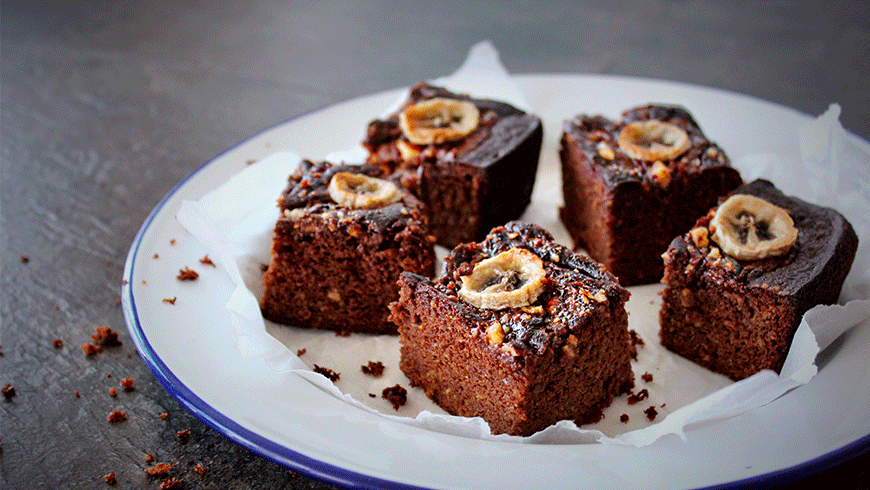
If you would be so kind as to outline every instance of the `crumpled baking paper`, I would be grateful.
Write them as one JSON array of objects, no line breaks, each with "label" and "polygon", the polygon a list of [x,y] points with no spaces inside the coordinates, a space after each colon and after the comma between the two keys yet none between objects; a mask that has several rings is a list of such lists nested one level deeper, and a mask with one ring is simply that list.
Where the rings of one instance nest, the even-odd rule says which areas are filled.
[{"label": "crumpled baking paper", "polygon": [[[728,418],[764,405],[811,380],[817,372],[816,355],[850,328],[870,319],[870,215],[870,153],[847,134],[838,121],[840,107],[834,103],[827,112],[804,126],[794,143],[800,147],[803,165],[790,174],[792,178],[774,178],[777,158],[774,154],[751,155],[733,163],[748,181],[760,176],[770,179],[788,194],[836,208],[850,220],[863,242],[842,292],[843,305],[816,307],[805,314],[780,375],[768,370],[736,383],[672,354],[658,344],[659,284],[631,288],[629,328],[638,332],[644,343],[633,366],[637,378],[644,373],[653,373],[653,382],[637,381],[636,391],[646,388],[650,397],[635,405],[628,405],[626,395],[614,401],[601,423],[578,428],[573,422],[563,421],[529,437],[493,435],[483,419],[451,416],[429,401],[420,389],[409,389],[408,403],[398,411],[379,396],[384,387],[409,384],[398,368],[399,344],[397,337],[358,335],[343,338],[327,332],[277,326],[261,318],[258,301],[262,293],[262,264],[268,264],[272,230],[278,214],[275,201],[301,156],[281,151],[251,165],[197,201],[183,201],[176,218],[207,247],[213,260],[228,274],[237,287],[227,302],[237,348],[245,357],[263,359],[274,370],[296,374],[358,409],[398,422],[465,437],[539,444],[601,443],[646,446],[671,433],[685,440],[687,429],[696,424]],[[432,81],[458,92],[502,100],[535,113],[539,108],[529,107],[524,96],[504,68],[493,45],[485,40],[473,47],[464,63],[453,75]],[[339,149],[326,157],[333,161],[362,162],[366,153],[361,148]],[[381,361],[386,367],[384,376],[376,378],[359,373],[368,360]],[[310,369],[314,363],[342,373],[335,383]],[[649,406],[659,413],[653,424],[644,415]],[[621,413],[630,414],[630,423],[619,422]],[[306,363],[296,353],[304,348]],[[553,229],[556,238],[568,236]],[[390,113],[394,106],[373,117]],[[870,378],[870,367],[861,376]]]}]

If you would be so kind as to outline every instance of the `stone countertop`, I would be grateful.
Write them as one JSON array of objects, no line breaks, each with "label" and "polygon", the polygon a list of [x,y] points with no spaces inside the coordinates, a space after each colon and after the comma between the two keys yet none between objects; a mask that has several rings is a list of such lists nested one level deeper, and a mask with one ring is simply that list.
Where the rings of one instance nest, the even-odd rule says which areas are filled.
[{"label": "stone countertop", "polygon": [[[7,0],[2,3],[2,151],[0,245],[2,249],[2,321],[0,328],[0,385],[13,384],[17,395],[0,400],[0,481],[2,488],[106,488],[103,476],[114,471],[118,488],[159,488],[162,477],[147,477],[148,455],[176,466],[166,475],[184,480],[184,488],[332,488],[255,455],[228,440],[183,408],[156,380],[133,347],[120,306],[120,283],[127,251],[144,219],[166,193],[191,172],[242,139],[286,120],[327,105],[453,72],[475,42],[490,38],[511,73],[598,73],[657,78],[721,88],[779,103],[815,116],[834,102],[841,103],[843,126],[864,139],[870,138],[870,19],[867,2],[605,2],[487,2],[450,0],[436,3],[379,1],[307,2],[71,1],[41,2]],[[850,461],[835,460],[816,474],[782,482],[785,488],[812,488],[837,478],[852,482],[850,488],[867,488],[867,453]],[[121,345],[87,357],[79,347],[103,324],[118,332]],[[128,413],[127,421],[112,425],[106,418],[114,408]],[[124,378],[135,378],[132,392],[119,386]]]}]

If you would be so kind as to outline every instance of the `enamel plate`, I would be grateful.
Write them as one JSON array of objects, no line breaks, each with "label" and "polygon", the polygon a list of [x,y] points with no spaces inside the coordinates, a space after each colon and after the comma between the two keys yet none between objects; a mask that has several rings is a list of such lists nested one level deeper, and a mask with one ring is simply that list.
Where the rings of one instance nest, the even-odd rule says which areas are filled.
[{"label": "enamel plate", "polygon": [[[341,103],[289,121],[253,137],[219,155],[182,181],[157,205],[136,236],[126,262],[122,295],[126,322],[139,352],[158,380],[187,409],[228,438],[259,455],[301,473],[342,487],[367,488],[672,488],[761,485],[822,470],[865,451],[870,445],[870,392],[866,354],[870,339],[870,321],[855,327],[822,353],[818,362],[820,371],[814,379],[766,406],[724,421],[690,427],[685,441],[670,435],[645,448],[595,444],[539,445],[461,437],[416,428],[362,410],[333,397],[296,374],[273,371],[261,360],[244,358],[234,344],[229,316],[224,306],[234,286],[224,271],[198,263],[209,252],[180,225],[175,217],[182,200],[196,200],[253,162],[279,150],[289,150],[308,158],[321,158],[333,150],[358,145],[368,122],[396,99],[402,91],[394,90]],[[731,159],[768,151],[797,160],[794,136],[809,117],[782,106],[719,90],[655,80],[591,75],[526,75],[515,77],[534,112],[544,120],[545,137],[538,185],[560,185],[557,151],[562,121],[582,112],[617,116],[625,109],[654,102],[681,104],[689,109],[709,138],[727,150]],[[554,217],[557,203],[541,201],[538,187],[526,217]],[[178,281],[179,269],[195,265],[201,276],[197,281]],[[849,399],[848,410],[833,413],[826,405],[826,399]],[[556,218],[546,218],[545,228],[560,226]],[[859,147],[870,148],[865,141],[850,135]]]}]

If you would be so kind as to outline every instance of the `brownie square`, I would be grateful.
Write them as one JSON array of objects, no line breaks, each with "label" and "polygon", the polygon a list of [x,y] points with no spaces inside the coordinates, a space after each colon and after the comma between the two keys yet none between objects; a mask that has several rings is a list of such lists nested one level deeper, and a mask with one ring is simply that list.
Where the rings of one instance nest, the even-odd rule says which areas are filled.
[{"label": "brownie square", "polygon": [[660,316],[662,344],[673,352],[734,380],[740,380],[765,369],[780,371],[804,313],[815,305],[836,303],[856,252],[858,240],[854,230],[844,217],[832,209],[818,206],[784,195],[768,181],[758,180],[734,190],[734,195],[753,195],[788,212],[797,230],[797,240],[781,255],[748,260],[731,257],[713,238],[715,209],[700,219],[691,231],[674,239],[664,256],[665,267],[663,301]]},{"label": "brownie square", "polygon": [[[514,222],[493,229],[483,242],[457,246],[446,259],[443,276],[434,281],[412,273],[402,273],[400,299],[391,305],[392,320],[398,325],[401,345],[401,368],[413,386],[423,387],[428,397],[452,415],[485,418],[494,434],[529,435],[561,420],[572,420],[579,424],[594,423],[602,418],[602,411],[616,397],[634,387],[634,377],[630,363],[631,349],[625,304],[630,294],[601,265],[554,242],[549,232],[533,224]],[[467,300],[469,287],[462,285],[483,270],[488,260],[521,255],[529,262],[538,263],[542,274],[536,296],[529,296],[524,303],[500,307],[481,307]],[[502,276],[478,277],[486,288],[500,278],[519,289],[507,288],[508,295],[529,285],[532,279],[517,279],[511,270],[502,270]]]},{"label": "brownie square", "polygon": [[[265,291],[261,304],[262,315],[273,322],[304,328],[326,329],[345,333],[354,332],[381,334],[396,334],[396,326],[388,320],[388,304],[398,298],[397,278],[403,270],[432,277],[434,273],[434,239],[429,235],[426,218],[419,199],[384,178],[380,169],[365,165],[336,165],[326,162],[303,161],[288,180],[288,186],[279,200],[281,214],[274,231],[271,261],[264,276]],[[396,193],[389,199],[366,208],[335,201],[329,187],[339,176],[379,185],[387,182]],[[373,182],[354,175],[377,179]]]},{"label": "brownie square", "polygon": [[[599,116],[580,115],[564,123],[560,147],[564,203],[559,213],[577,248],[583,247],[590,256],[602,263],[617,276],[623,287],[660,281],[663,271],[662,254],[674,237],[686,232],[699,217],[716,204],[719,197],[727,194],[742,183],[739,173],[733,168],[723,150],[708,140],[690,114],[684,108],[653,105],[625,111],[621,120],[615,121]],[[621,135],[629,125],[633,128],[645,121],[658,121],[675,126],[685,132],[687,139],[682,153],[662,159],[653,159],[644,152],[631,152]]]},{"label": "brownie square", "polygon": [[[400,175],[402,184],[425,203],[430,217],[431,229],[439,244],[449,248],[461,243],[481,240],[491,228],[519,218],[529,204],[536,176],[543,134],[541,119],[502,102],[473,98],[424,83],[413,86],[404,107],[386,119],[373,121],[369,124],[364,145],[370,152],[367,163],[381,167],[388,173]],[[413,142],[402,128],[401,116],[408,108],[433,99],[443,99],[471,102],[478,112],[477,124],[471,132],[455,140],[426,143]]]}]

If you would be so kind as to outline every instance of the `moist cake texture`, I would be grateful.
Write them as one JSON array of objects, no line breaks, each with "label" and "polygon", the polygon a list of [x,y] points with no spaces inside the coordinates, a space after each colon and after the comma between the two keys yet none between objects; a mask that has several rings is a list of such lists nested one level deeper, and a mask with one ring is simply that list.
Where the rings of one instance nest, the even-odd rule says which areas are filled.
[{"label": "moist cake texture", "polygon": [[[659,282],[663,272],[662,254],[675,236],[685,233],[699,217],[716,204],[719,197],[727,194],[742,183],[739,173],[732,167],[724,151],[707,139],[689,112],[680,107],[651,105],[628,110],[616,121],[599,116],[580,115],[564,123],[560,147],[563,183],[564,206],[560,210],[560,216],[578,248],[582,248],[616,275],[623,286]],[[673,150],[664,154],[654,151],[658,143]],[[643,126],[651,121],[657,121],[657,126]],[[628,138],[629,131],[634,131],[633,138]],[[676,148],[677,140],[683,145]]]},{"label": "moist cake texture", "polygon": [[[549,233],[536,225],[512,222],[492,230],[483,242],[456,246],[447,258],[443,276],[434,281],[411,272],[400,275],[400,299],[391,305],[392,319],[399,327],[401,350],[400,367],[413,386],[424,388],[426,395],[451,414],[485,419],[493,432],[527,436],[561,420],[572,420],[579,424],[593,423],[601,419],[603,410],[617,396],[630,390],[634,384],[625,303],[630,295],[601,265],[554,242]],[[541,271],[538,294],[522,306],[479,307],[465,299],[468,292],[462,278],[473,278],[489,259],[520,255],[539,265]],[[480,284],[486,289],[500,280],[507,281],[509,295],[529,284],[518,271],[502,270]]]},{"label": "moist cake texture", "polygon": [[[264,277],[265,290],[261,305],[263,316],[272,322],[300,327],[363,333],[396,334],[396,326],[388,320],[388,304],[398,298],[397,280],[401,272],[408,271],[431,277],[434,273],[434,249],[422,204],[412,195],[385,179],[380,169],[366,165],[337,165],[327,162],[303,161],[297,171],[289,177],[287,187],[279,199],[280,216],[275,226],[271,261]],[[337,176],[346,177],[350,182],[343,196],[360,197],[354,193],[366,185],[388,188],[394,192],[388,200],[369,208],[361,208],[334,201],[330,188]],[[363,195],[365,201],[371,204],[370,196]]]},{"label": "moist cake texture", "polygon": [[857,248],[858,238],[848,221],[833,209],[817,206],[783,194],[768,181],[758,180],[738,188],[733,194],[755,196],[786,211],[792,219],[797,232],[795,242],[781,255],[749,260],[729,256],[713,238],[715,210],[702,217],[691,231],[674,239],[664,256],[665,267],[663,301],[660,316],[662,345],[699,364],[738,381],[766,368],[780,372],[795,333],[805,312],[817,304],[832,304],[837,302],[843,282],[851,266]]},{"label": "moist cake texture", "polygon": [[[401,183],[426,204],[433,233],[441,245],[451,248],[456,244],[481,240],[491,228],[520,217],[530,202],[542,143],[543,131],[540,119],[503,102],[473,98],[420,82],[412,88],[408,99],[401,110],[385,119],[374,120],[369,125],[363,145],[370,151],[367,163],[383,168],[386,173],[399,175]],[[469,102],[476,113],[472,130],[461,136],[452,134],[450,141],[421,142],[409,137],[408,129],[403,130],[402,114],[432,100],[447,104],[453,101]]]}]

